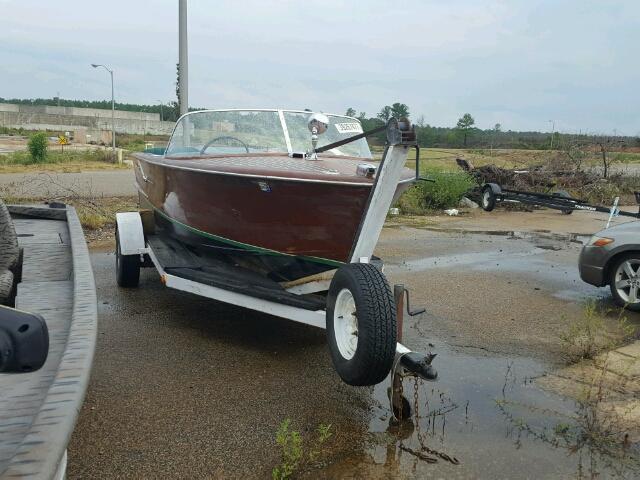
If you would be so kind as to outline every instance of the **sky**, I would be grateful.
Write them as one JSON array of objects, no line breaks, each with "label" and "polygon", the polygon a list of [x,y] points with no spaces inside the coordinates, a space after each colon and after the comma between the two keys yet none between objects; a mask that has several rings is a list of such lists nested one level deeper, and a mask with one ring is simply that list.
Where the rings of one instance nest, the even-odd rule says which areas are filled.
[{"label": "sky", "polygon": [[[640,135],[640,0],[521,1],[339,0],[308,1],[304,0],[189,0],[189,105],[211,108],[304,108],[341,114],[350,107],[374,117],[382,106],[396,102],[407,103],[414,120],[423,115],[427,124],[452,127],[466,111],[474,117],[479,128],[491,128],[499,122],[504,130],[551,131],[553,119],[557,131]],[[103,63],[114,69],[116,101],[147,104],[174,101],[178,44],[178,0],[123,1],[69,0],[0,0],[0,98],[56,97],[94,100],[110,98],[110,82],[107,72],[90,68],[89,63]]]}]

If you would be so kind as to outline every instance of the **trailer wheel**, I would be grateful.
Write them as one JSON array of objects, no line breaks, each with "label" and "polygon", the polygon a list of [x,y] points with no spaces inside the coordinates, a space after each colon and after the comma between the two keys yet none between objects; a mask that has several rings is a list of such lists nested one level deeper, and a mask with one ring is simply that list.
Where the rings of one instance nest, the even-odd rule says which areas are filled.
[{"label": "trailer wheel", "polygon": [[492,211],[495,207],[496,203],[496,198],[495,194],[490,186],[487,185],[482,189],[481,202],[482,209],[488,212]]},{"label": "trailer wheel", "polygon": [[633,311],[640,311],[640,253],[634,252],[620,256],[609,269],[609,276],[608,280],[613,298],[617,305]]},{"label": "trailer wheel", "polygon": [[118,231],[116,230],[116,278],[118,286],[125,288],[133,288],[137,287],[139,283],[140,265],[139,255],[123,255],[121,251]]},{"label": "trailer wheel", "polygon": [[326,327],[329,347],[335,369],[345,383],[356,386],[374,385],[381,382],[389,374],[395,355],[397,339],[395,303],[388,282],[382,273],[373,264],[349,264],[339,268],[333,278],[327,295]]},{"label": "trailer wheel", "polygon": [[0,200],[0,269],[11,269],[17,264],[19,256],[19,249],[16,232],[8,209],[2,200]]},{"label": "trailer wheel", "polygon": [[[556,195],[565,198],[571,198],[570,194],[567,191],[561,190],[558,191],[553,193]],[[560,211],[562,214],[569,215],[573,213],[573,209],[564,209]]]},{"label": "trailer wheel", "polygon": [[13,287],[14,279],[13,273],[9,270],[5,270],[0,273],[0,304],[6,304],[9,300],[13,291]]}]

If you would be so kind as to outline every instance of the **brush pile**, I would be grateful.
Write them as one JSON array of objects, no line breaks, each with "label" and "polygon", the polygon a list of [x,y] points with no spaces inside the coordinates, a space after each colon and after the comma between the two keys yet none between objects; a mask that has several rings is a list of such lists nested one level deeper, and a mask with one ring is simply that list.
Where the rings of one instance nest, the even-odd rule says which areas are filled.
[{"label": "brush pile", "polygon": [[596,174],[577,169],[567,169],[557,165],[540,165],[521,170],[515,169],[505,169],[492,164],[479,167],[474,167],[469,161],[456,157],[456,162],[459,167],[473,177],[480,186],[486,183],[495,183],[507,188],[518,190],[545,191],[557,187],[565,189],[580,189],[587,185],[597,182],[599,178]]}]

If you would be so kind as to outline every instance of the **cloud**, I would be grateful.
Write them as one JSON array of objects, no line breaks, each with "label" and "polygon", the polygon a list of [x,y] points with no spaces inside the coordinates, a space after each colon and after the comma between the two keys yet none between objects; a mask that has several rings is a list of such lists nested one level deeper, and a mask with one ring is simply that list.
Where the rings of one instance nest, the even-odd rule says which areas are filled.
[{"label": "cloud", "polygon": [[[248,0],[239,2],[190,2],[190,103],[195,106],[282,107],[306,107],[342,113],[348,106],[373,115],[385,104],[400,101],[408,104],[416,117],[422,113],[431,125],[453,125],[465,111],[473,114],[479,126],[489,128],[499,121],[505,129],[546,129],[551,117],[566,129],[639,133],[640,117],[636,112],[640,67],[635,61],[640,40],[640,4],[632,1],[587,2],[577,1],[493,1],[451,0],[447,2],[408,0],[392,6],[385,0],[360,1],[332,0],[314,3],[289,0],[269,1]],[[0,97],[52,96],[59,91],[66,98],[107,98],[109,92],[107,76],[88,67],[91,62],[107,63],[114,69],[118,100],[147,103],[173,99],[177,53],[177,1],[167,0],[148,3],[113,0],[106,9],[99,3],[67,0],[61,13],[60,5],[50,2],[0,0],[3,4]]]}]

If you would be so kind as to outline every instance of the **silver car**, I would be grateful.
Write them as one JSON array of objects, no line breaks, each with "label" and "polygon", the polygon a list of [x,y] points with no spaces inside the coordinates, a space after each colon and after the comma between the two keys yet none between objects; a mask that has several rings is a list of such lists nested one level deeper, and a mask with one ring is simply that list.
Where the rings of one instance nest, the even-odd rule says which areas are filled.
[{"label": "silver car", "polygon": [[590,284],[600,287],[609,285],[615,303],[620,306],[624,306],[630,310],[640,311],[640,222],[634,221],[603,230],[592,236],[590,240],[582,249],[579,259],[579,269],[582,280]]}]

